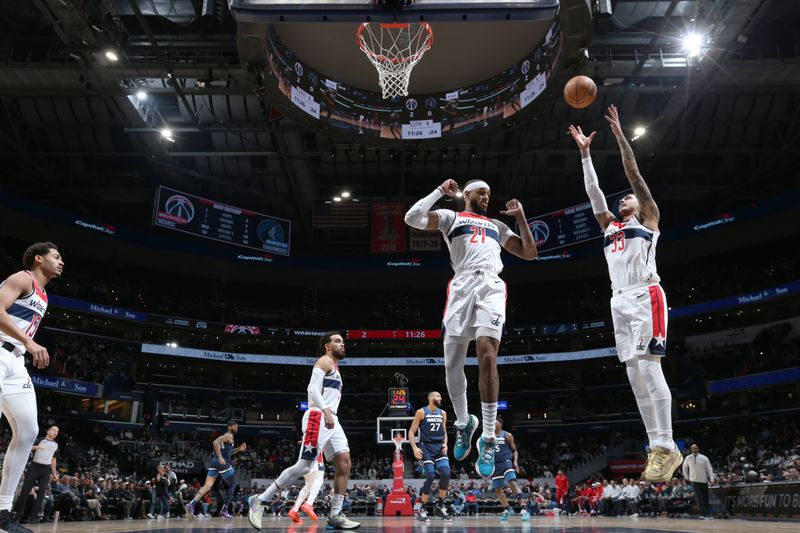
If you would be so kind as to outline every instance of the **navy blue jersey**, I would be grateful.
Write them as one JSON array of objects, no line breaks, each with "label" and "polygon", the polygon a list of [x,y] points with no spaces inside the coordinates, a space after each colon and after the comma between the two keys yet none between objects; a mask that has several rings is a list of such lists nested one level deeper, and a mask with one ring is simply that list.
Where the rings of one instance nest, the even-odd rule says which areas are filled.
[{"label": "navy blue jersey", "polygon": [[433,411],[427,407],[422,407],[424,415],[419,427],[420,433],[420,441],[423,443],[443,442],[445,437],[444,416],[443,412],[440,408]]},{"label": "navy blue jersey", "polygon": [[[233,441],[229,442],[223,442],[220,447],[220,454],[227,464],[230,464],[232,459],[232,455],[234,447],[234,442]],[[216,453],[212,451],[212,459],[216,459],[217,457]]]},{"label": "navy blue jersey", "polygon": [[502,430],[499,435],[495,435],[495,464],[499,464],[504,462],[513,460],[513,454],[506,437],[508,432]]}]

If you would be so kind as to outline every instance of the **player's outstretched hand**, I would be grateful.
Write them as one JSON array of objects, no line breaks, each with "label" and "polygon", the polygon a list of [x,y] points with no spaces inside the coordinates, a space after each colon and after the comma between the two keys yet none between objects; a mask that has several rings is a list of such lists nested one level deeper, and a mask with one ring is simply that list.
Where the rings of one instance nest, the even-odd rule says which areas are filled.
[{"label": "player's outstretched hand", "polygon": [[240,446],[240,450],[243,451],[247,450],[247,446],[246,443],[242,443]]},{"label": "player's outstretched hand", "polygon": [[575,141],[582,152],[589,149],[591,142],[596,135],[596,131],[592,132],[589,136],[585,136],[580,126],[576,127],[570,124],[569,129],[569,133]]},{"label": "player's outstretched hand", "polygon": [[420,448],[415,448],[413,452],[416,459],[420,460],[423,458],[423,454]]},{"label": "player's outstretched hand", "polygon": [[442,445],[442,452],[445,456],[446,455],[448,451],[448,447],[446,443]]},{"label": "player's outstretched hand", "polygon": [[524,211],[520,202],[516,199],[512,199],[507,201],[505,205],[507,210],[500,211],[501,214],[515,217],[520,216],[524,216]]},{"label": "player's outstretched hand", "polygon": [[604,117],[608,121],[615,136],[620,137],[623,133],[619,117],[618,111],[615,105],[611,104],[608,109],[608,114]]},{"label": "player's outstretched hand", "polygon": [[43,369],[49,365],[49,355],[46,348],[38,344],[31,339],[24,345],[26,352],[31,354],[33,363],[36,368]]},{"label": "player's outstretched hand", "polygon": [[439,186],[445,196],[454,197],[459,190],[459,187],[456,181],[451,179],[447,179]]}]

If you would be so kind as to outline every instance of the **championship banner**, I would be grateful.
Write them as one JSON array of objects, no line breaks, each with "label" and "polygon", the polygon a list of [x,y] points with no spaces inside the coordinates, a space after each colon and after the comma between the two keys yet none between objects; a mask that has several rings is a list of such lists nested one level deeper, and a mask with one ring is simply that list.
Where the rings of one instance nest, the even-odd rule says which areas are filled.
[{"label": "championship banner", "polygon": [[404,221],[404,216],[406,209],[406,203],[390,202],[373,202],[372,206],[371,235],[371,253],[403,253],[407,252],[406,237],[406,225]]},{"label": "championship banner", "polygon": [[724,509],[731,514],[764,517],[800,517],[800,483],[796,482],[772,482],[768,483],[755,483],[743,485],[711,488],[711,493],[719,498]]},{"label": "championship banner", "polygon": [[409,228],[409,250],[422,252],[437,251],[441,251],[441,239],[440,232],[436,231],[425,231],[414,228]]}]

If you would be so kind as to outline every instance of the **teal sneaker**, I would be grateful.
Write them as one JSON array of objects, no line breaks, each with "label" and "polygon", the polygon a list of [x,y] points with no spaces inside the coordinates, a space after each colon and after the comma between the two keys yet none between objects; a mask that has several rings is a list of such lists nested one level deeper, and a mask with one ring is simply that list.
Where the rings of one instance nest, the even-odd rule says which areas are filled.
[{"label": "teal sneaker", "polygon": [[503,511],[500,516],[500,521],[508,521],[510,516],[510,511],[507,509]]},{"label": "teal sneaker", "polygon": [[530,521],[531,517],[530,513],[527,510],[523,509],[520,514],[521,514],[521,520],[524,521]]},{"label": "teal sneaker", "polygon": [[479,476],[486,478],[491,477],[494,472],[495,466],[494,460],[495,456],[495,438],[487,439],[483,436],[478,438],[478,458],[475,465],[475,469]]},{"label": "teal sneaker", "polygon": [[461,461],[468,457],[471,451],[472,439],[480,423],[478,419],[475,415],[470,415],[468,424],[462,429],[456,428],[456,441],[453,450],[454,460]]}]

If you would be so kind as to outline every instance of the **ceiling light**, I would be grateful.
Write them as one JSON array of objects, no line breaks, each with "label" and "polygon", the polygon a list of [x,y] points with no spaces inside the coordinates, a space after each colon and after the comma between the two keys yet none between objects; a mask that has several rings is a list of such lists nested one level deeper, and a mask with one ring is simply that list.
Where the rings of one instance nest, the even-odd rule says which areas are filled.
[{"label": "ceiling light", "polygon": [[342,200],[343,199],[339,196],[334,196],[333,199],[334,202],[341,202]]},{"label": "ceiling light", "polygon": [[148,95],[145,91],[141,90],[139,90],[136,94],[137,99],[142,100],[142,101],[146,99],[147,99]]},{"label": "ceiling light", "polygon": [[163,128],[160,133],[161,133],[162,138],[168,139],[172,139],[172,130],[168,128]]},{"label": "ceiling light", "polygon": [[459,191],[456,193],[456,197],[458,198],[462,198],[463,196],[463,192]]},{"label": "ceiling light", "polygon": [[683,37],[683,46],[689,58],[699,56],[702,52],[702,47],[705,40],[701,34],[692,32]]},{"label": "ceiling light", "polygon": [[344,198],[350,198],[351,194],[349,193],[351,192],[345,191],[341,193],[341,197]]},{"label": "ceiling light", "polygon": [[640,126],[639,126],[634,129],[634,135],[638,137],[639,137],[645,134],[646,133],[646,129],[644,127]]},{"label": "ceiling light", "polygon": [[353,197],[352,202],[358,202],[361,201],[357,198],[354,198]]},{"label": "ceiling light", "polygon": [[107,50],[105,53],[105,57],[110,61],[114,62],[118,61],[119,57],[118,56],[115,52],[111,50]]}]

